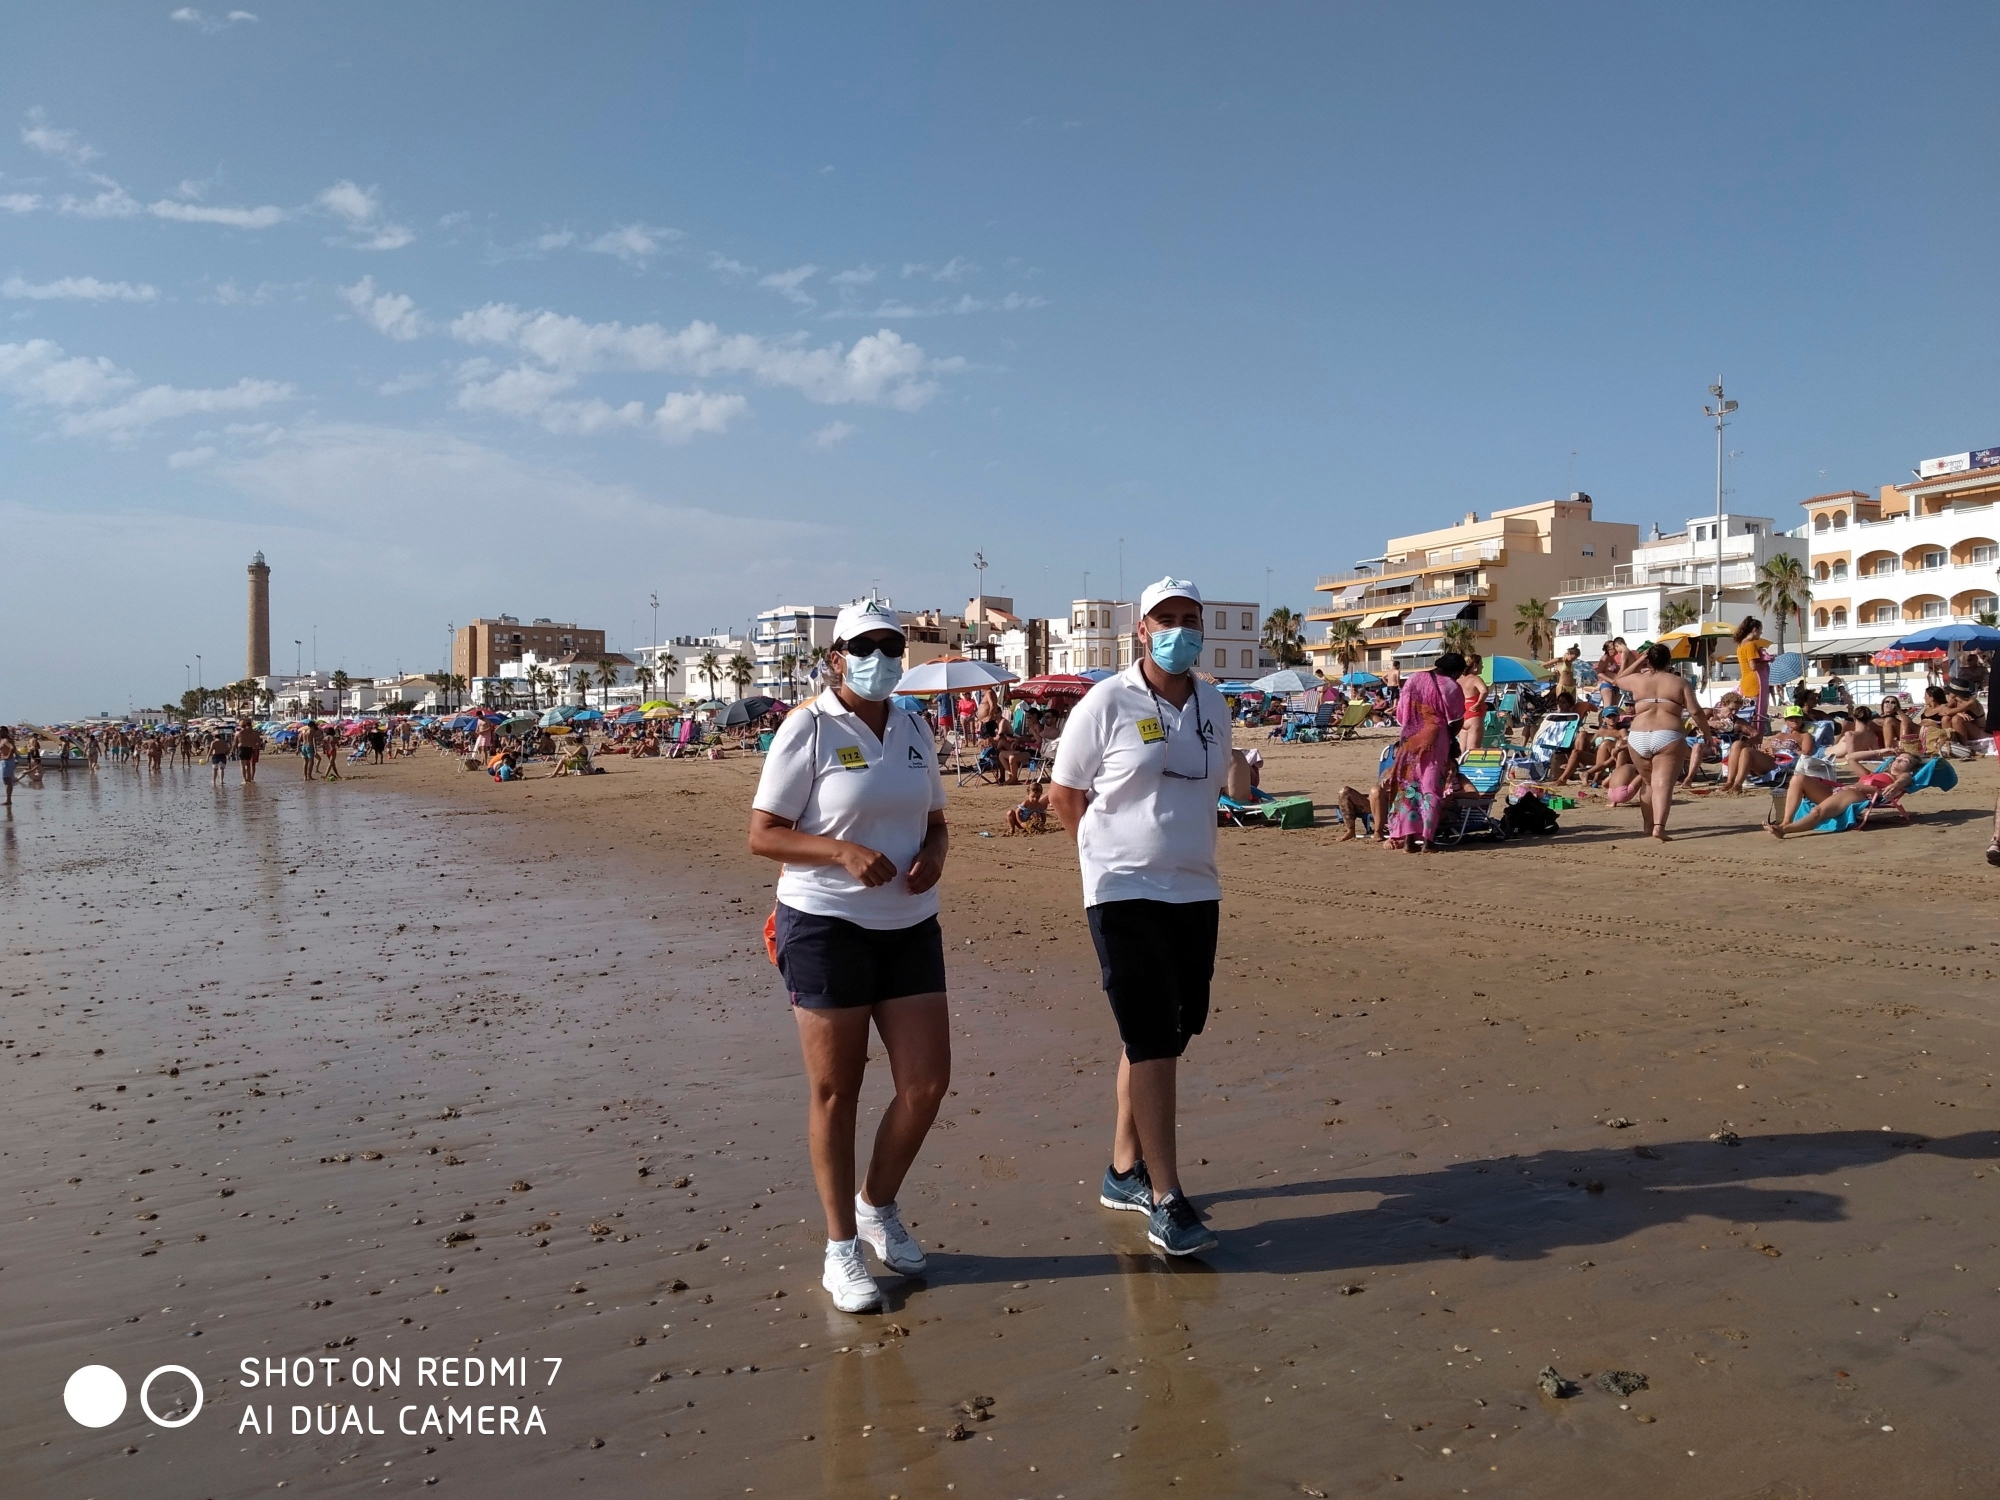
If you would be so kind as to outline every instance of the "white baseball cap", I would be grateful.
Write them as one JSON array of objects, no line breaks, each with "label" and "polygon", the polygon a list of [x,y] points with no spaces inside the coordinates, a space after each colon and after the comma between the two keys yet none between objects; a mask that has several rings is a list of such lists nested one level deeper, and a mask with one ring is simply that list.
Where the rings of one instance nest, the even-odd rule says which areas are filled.
[{"label": "white baseball cap", "polygon": [[874,631],[890,631],[902,637],[904,629],[898,613],[890,603],[875,596],[870,596],[843,607],[838,613],[834,634],[837,641],[845,642]]},{"label": "white baseball cap", "polygon": [[1203,603],[1201,592],[1193,582],[1169,576],[1147,586],[1140,595],[1139,612],[1142,616],[1150,614],[1154,607],[1163,600],[1173,598],[1185,598],[1196,604]]}]

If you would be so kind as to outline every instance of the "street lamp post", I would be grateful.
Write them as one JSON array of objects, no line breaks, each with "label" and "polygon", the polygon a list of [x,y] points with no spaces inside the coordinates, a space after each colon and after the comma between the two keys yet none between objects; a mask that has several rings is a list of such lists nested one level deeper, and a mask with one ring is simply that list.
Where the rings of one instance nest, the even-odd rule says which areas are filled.
[{"label": "street lamp post", "polygon": [[983,574],[988,565],[981,552],[976,551],[974,564],[976,576],[975,606],[977,613],[973,622],[972,644],[976,651],[979,644],[979,629],[984,613]]},{"label": "street lamp post", "polygon": [[1715,403],[1703,406],[1704,414],[1714,420],[1716,437],[1715,526],[1715,617],[1718,623],[1722,620],[1722,586],[1723,553],[1722,542],[1724,444],[1723,428],[1727,425],[1726,417],[1738,409],[1738,401],[1725,398],[1722,376],[1718,375],[1718,381],[1708,389]]}]

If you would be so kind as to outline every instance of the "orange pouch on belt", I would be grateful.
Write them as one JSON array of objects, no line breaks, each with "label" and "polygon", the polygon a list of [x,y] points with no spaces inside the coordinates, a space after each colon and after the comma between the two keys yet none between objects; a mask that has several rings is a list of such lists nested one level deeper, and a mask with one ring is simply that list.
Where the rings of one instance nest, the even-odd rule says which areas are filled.
[{"label": "orange pouch on belt", "polygon": [[773,966],[778,965],[777,937],[777,911],[775,905],[763,928],[763,939],[768,959]]}]

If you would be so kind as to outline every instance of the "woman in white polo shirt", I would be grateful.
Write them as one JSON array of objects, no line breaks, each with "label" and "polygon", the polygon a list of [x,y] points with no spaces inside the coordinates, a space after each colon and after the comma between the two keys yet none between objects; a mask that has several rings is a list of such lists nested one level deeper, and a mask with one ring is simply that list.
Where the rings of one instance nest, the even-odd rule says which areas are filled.
[{"label": "woman in white polo shirt", "polygon": [[1100,1194],[1103,1206],[1149,1214],[1149,1241],[1171,1255],[1197,1254],[1218,1243],[1179,1187],[1175,1130],[1177,1060],[1206,1022],[1218,931],[1220,887],[1216,859],[1217,805],[1233,757],[1228,704],[1214,685],[1193,673],[1203,645],[1201,594],[1193,583],[1166,577],[1143,590],[1135,632],[1140,658],[1119,674],[1096,683],[1071,714],[1061,737],[1053,773],[1052,805],[1078,845],[1088,922],[1121,1041],[1113,1151]]},{"label": "woman in white polo shirt", "polygon": [[[826,664],[833,685],[785,718],[772,743],[753,803],[749,850],[783,864],[776,892],[776,956],[796,1017],[810,1089],[809,1144],[829,1234],[822,1283],[843,1312],[880,1310],[880,1293],[859,1252],[863,1241],[895,1272],[921,1274],[927,1258],[898,1218],[896,1195],[947,1091],[950,1069],[946,982],[936,889],[947,851],[944,788],[927,725],[887,702],[901,678],[905,643],[899,616],[886,602],[871,598],[842,609]],[[865,1178],[856,1192],[855,1130],[871,1022],[884,1043],[897,1091],[878,1128]]]}]

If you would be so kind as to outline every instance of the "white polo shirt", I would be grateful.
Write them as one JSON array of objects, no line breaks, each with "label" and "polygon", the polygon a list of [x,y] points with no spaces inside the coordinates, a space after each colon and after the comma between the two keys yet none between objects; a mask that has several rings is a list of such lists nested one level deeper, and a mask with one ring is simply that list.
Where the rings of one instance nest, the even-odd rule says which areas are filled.
[{"label": "white polo shirt", "polygon": [[752,807],[791,821],[799,831],[855,843],[881,852],[897,866],[898,877],[883,886],[868,888],[838,864],[819,866],[782,865],[776,899],[798,911],[846,919],[867,928],[885,931],[913,926],[939,913],[937,887],[920,894],[909,892],[903,876],[926,839],[930,812],[944,808],[946,796],[929,729],[916,715],[891,707],[882,741],[829,690],[786,717],[773,738]]},{"label": "white polo shirt", "polygon": [[1074,708],[1061,734],[1053,774],[1056,783],[1091,795],[1076,835],[1087,907],[1127,898],[1179,903],[1220,899],[1216,860],[1217,800],[1225,782],[1232,754],[1228,703],[1214,685],[1197,677],[1194,691],[1181,711],[1151,690],[1138,663],[1096,684]]}]

